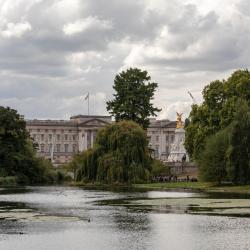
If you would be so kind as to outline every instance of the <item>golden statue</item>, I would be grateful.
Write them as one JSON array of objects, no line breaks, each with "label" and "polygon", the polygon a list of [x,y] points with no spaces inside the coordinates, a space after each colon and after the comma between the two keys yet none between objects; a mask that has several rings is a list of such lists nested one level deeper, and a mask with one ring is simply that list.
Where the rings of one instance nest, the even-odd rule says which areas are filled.
[{"label": "golden statue", "polygon": [[183,113],[180,113],[180,114],[177,112],[176,111],[177,117],[176,128],[179,129],[180,128],[184,128],[184,122],[182,121],[182,117]]}]

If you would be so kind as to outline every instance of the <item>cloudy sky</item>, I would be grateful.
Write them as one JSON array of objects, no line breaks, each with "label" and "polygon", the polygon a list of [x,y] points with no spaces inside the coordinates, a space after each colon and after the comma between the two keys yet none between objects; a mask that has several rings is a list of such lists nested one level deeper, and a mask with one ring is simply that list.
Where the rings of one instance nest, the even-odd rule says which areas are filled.
[{"label": "cloudy sky", "polygon": [[199,103],[201,99],[201,89],[212,80],[226,78],[236,69],[250,67],[250,0],[126,0],[0,0],[0,105],[14,107],[27,118],[52,118],[64,119],[73,114],[87,114],[87,105],[81,97],[90,91],[90,114],[106,114],[106,101],[112,98],[112,86],[115,75],[124,69],[131,67],[138,67],[147,70],[154,81],[158,82],[159,86],[154,101],[155,105],[162,108],[159,118],[175,119],[175,111],[184,112],[187,116],[192,102],[186,91],[191,92]]}]

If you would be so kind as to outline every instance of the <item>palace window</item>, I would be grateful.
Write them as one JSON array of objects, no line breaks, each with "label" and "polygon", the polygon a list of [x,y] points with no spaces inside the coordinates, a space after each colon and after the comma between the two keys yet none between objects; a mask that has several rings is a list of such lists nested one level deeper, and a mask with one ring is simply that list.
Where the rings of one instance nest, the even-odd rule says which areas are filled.
[{"label": "palace window", "polygon": [[170,141],[169,140],[169,135],[166,135],[166,142]]},{"label": "palace window", "polygon": [[156,140],[158,143],[159,139],[159,136],[156,136]]},{"label": "palace window", "polygon": [[56,147],[56,152],[58,152],[59,154],[60,150],[60,144],[57,144]]},{"label": "palace window", "polygon": [[52,141],[52,134],[49,134],[49,141]]},{"label": "palace window", "polygon": [[173,144],[174,140],[174,135],[171,135],[171,141]]},{"label": "palace window", "polygon": [[57,141],[60,141],[60,134],[57,134]]},{"label": "palace window", "polygon": [[169,153],[169,148],[170,147],[166,146],[166,154],[168,157]]},{"label": "palace window", "polygon": [[44,134],[41,134],[41,140],[44,141]]},{"label": "palace window", "polygon": [[44,144],[41,144],[40,147],[42,153],[44,153]]},{"label": "palace window", "polygon": [[74,153],[77,152],[77,148],[75,144],[73,144],[73,151]]},{"label": "palace window", "polygon": [[65,134],[64,136],[64,140],[67,141],[68,139],[68,134]]},{"label": "palace window", "polygon": [[65,151],[64,149],[65,153],[68,153],[68,144],[66,144],[64,145],[65,149]]}]

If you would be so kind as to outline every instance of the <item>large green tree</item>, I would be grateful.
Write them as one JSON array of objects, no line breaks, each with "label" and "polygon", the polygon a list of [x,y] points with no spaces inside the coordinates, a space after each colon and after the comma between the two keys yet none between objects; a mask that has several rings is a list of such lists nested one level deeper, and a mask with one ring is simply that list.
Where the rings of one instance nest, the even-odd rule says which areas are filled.
[{"label": "large green tree", "polygon": [[229,145],[229,134],[228,129],[225,129],[218,132],[214,135],[209,137],[206,142],[204,149],[201,153],[199,157],[198,164],[199,162],[199,177],[204,181],[208,181],[220,183],[223,181],[227,180],[227,153]]},{"label": "large green tree", "polygon": [[186,127],[186,133],[185,146],[189,154],[194,160],[199,158],[199,154],[204,150],[205,142],[208,137],[225,128],[231,124],[235,118],[235,116],[237,109],[237,102],[240,100],[245,100],[248,106],[250,103],[250,72],[247,70],[237,70],[226,80],[221,81],[217,80],[212,82],[203,89],[203,101],[200,105],[194,104],[189,116],[190,122]]},{"label": "large green tree", "polygon": [[26,130],[26,125],[24,119],[18,114],[16,110],[10,108],[0,107],[0,160],[1,158],[0,164],[0,168],[2,172],[7,171],[11,175],[15,173],[20,167],[22,163],[23,156],[26,149],[27,140],[28,138],[28,134]]},{"label": "large green tree", "polygon": [[104,183],[132,183],[149,180],[152,163],[152,161],[148,147],[148,142],[146,132],[137,124],[131,121],[121,121],[107,126],[98,132],[94,147],[76,156],[74,160],[74,165],[77,166],[81,165],[77,172],[77,181],[96,181]]},{"label": "large green tree", "polygon": [[137,68],[130,68],[129,70],[123,71],[115,77],[114,83],[113,87],[115,91],[114,98],[113,100],[107,102],[107,109],[110,113],[114,117],[116,121],[125,120],[130,120],[134,121],[139,124],[144,128],[147,128],[149,124],[149,116],[156,116],[157,112],[161,111],[161,109],[154,107],[152,103],[153,97],[158,84],[154,82],[150,82],[151,78],[147,71],[143,71]]},{"label": "large green tree", "polygon": [[47,161],[45,159],[36,157],[35,146],[28,133],[26,129],[26,124],[24,119],[19,115],[17,111],[8,107],[7,108],[0,106],[0,176],[16,176],[19,182],[28,182],[32,183],[39,182],[45,182],[54,179],[54,174],[51,168],[51,164]]},{"label": "large green tree", "polygon": [[237,110],[234,120],[230,126],[230,146],[228,150],[228,160],[227,164],[228,168],[228,175],[231,180],[235,183],[242,183],[246,184],[250,179],[250,108],[245,101],[239,100],[236,106]]}]

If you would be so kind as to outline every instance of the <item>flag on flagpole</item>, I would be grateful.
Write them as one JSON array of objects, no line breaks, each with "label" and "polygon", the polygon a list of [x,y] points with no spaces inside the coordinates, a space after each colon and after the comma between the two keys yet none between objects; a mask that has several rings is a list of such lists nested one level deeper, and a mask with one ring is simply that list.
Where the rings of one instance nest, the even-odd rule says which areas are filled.
[{"label": "flag on flagpole", "polygon": [[84,97],[84,101],[85,100],[89,99],[89,91],[88,94]]},{"label": "flag on flagpole", "polygon": [[85,97],[84,96],[84,101],[88,100],[87,101],[88,109],[88,116],[89,114],[89,91]]}]

